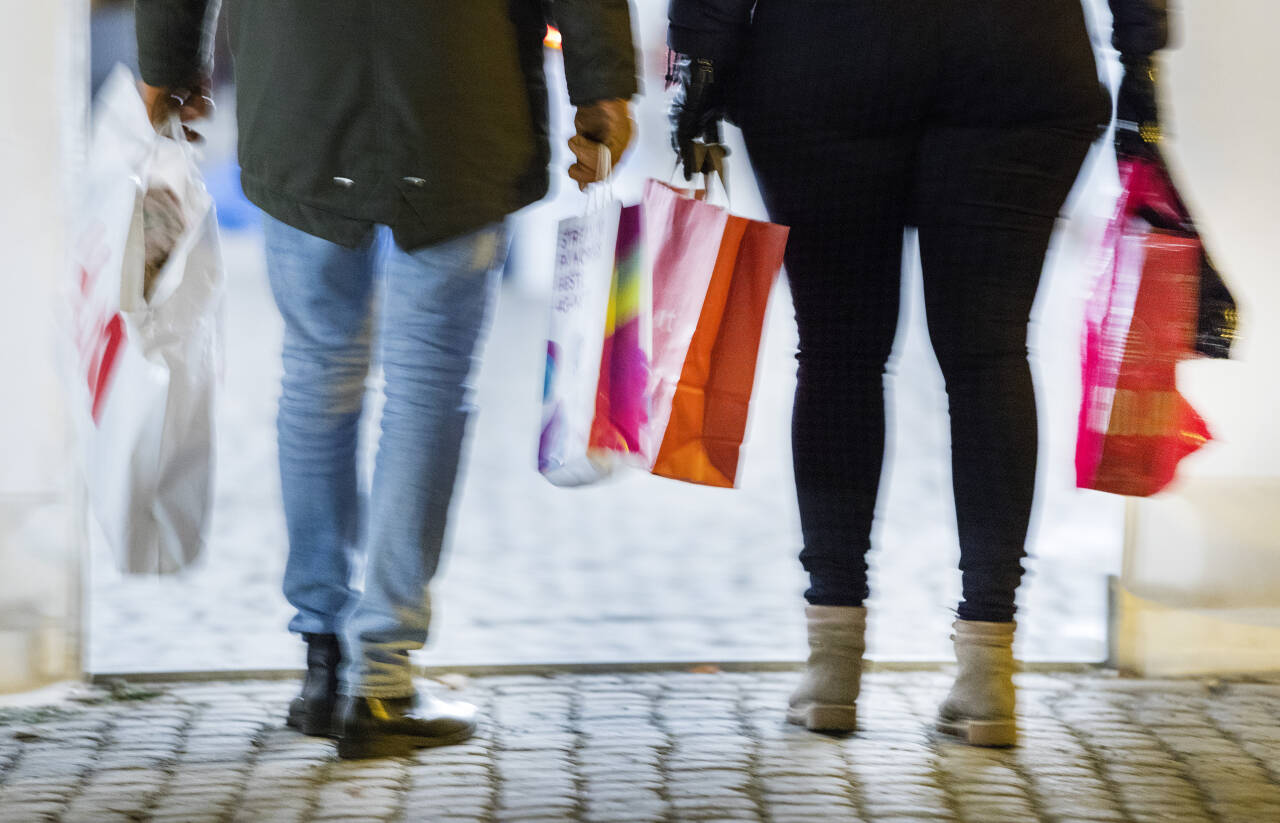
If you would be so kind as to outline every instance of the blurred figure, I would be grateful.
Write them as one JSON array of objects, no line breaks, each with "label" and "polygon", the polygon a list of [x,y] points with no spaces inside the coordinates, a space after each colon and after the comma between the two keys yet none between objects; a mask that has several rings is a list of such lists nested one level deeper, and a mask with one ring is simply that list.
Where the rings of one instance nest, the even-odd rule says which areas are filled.
[{"label": "blurred figure", "polygon": [[[288,724],[308,734],[337,734],[340,757],[380,756],[464,740],[475,730],[475,708],[415,694],[408,654],[425,643],[430,615],[427,586],[437,568],[471,403],[471,380],[505,245],[504,216],[544,196],[548,187],[547,92],[541,47],[547,24],[542,0],[470,0],[464,3],[317,3],[304,0],[229,0],[228,25],[234,59],[243,189],[263,211],[270,284],[285,322],[283,387],[278,416],[279,461],[290,547],[283,590],[297,612],[289,626],[307,641],[307,675],[300,695],[289,707]],[[630,141],[629,99],[638,87],[627,0],[558,0],[552,5],[563,39],[568,90],[578,116],[571,146],[580,159],[568,172],[581,187],[596,179],[597,144],[604,143],[617,163]],[[154,122],[177,112],[185,122],[209,113],[210,45],[218,4],[217,0],[136,0],[138,43],[146,101]],[[377,316],[377,347],[386,378],[386,401],[371,494],[365,506],[357,492],[357,435]],[[350,587],[353,552],[367,555],[363,593]],[[380,277],[385,297],[375,312],[372,301]]]},{"label": "blurred figure", "polygon": [[[1054,225],[1090,146],[1109,117],[1108,95],[1100,85],[1080,0],[1023,0],[819,2],[811,0],[671,0],[669,39],[680,89],[672,109],[673,141],[688,175],[708,171],[706,144],[719,143],[719,121],[729,116],[741,127],[771,220],[792,227],[786,262],[800,336],[792,435],[795,474],[804,543],[801,559],[812,583],[806,593],[810,654],[806,675],[789,702],[788,721],[816,730],[854,730],[866,617],[868,551],[885,447],[884,375],[897,327],[904,228],[918,228],[928,326],[949,396],[954,486],[964,592],[953,634],[960,673],[940,712],[937,727],[980,746],[1016,743],[1012,675],[1015,602],[1034,491],[1037,450],[1036,408],[1026,346],[1028,321]],[[1128,69],[1119,109],[1135,131],[1156,118],[1149,55],[1166,44],[1164,0],[1113,0],[1116,42]]]}]

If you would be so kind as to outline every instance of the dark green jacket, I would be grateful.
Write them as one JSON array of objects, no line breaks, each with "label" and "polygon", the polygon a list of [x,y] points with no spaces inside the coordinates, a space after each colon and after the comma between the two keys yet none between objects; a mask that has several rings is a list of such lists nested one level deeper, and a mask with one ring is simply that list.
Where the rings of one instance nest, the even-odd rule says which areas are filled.
[{"label": "dark green jacket", "polygon": [[[351,247],[363,242],[374,224],[390,224],[398,244],[408,250],[446,240],[489,224],[545,195],[548,184],[547,100],[542,44],[548,14],[553,15],[563,35],[565,70],[572,104],[631,97],[638,88],[628,0],[227,0],[227,20],[235,66],[242,180],[246,195],[272,216],[309,233]],[[142,79],[154,86],[183,87],[207,69],[210,35],[219,0],[135,0]]]}]

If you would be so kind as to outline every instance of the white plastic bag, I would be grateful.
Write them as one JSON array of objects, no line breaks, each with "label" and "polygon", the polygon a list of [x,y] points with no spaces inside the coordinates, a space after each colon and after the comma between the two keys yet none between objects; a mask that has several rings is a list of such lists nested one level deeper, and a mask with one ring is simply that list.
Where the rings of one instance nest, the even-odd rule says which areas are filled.
[{"label": "white plastic bag", "polygon": [[[614,268],[621,203],[614,198],[608,182],[591,185],[586,216],[563,219],[559,225],[551,303],[538,464],[540,472],[556,486],[575,486],[591,483],[611,474],[615,461],[611,452],[592,451],[589,447],[592,426],[596,413],[598,388]],[[607,148],[601,152],[602,177],[608,178],[609,154]]]},{"label": "white plastic bag", "polygon": [[71,297],[76,359],[73,387],[90,505],[123,573],[176,573],[194,562],[203,551],[212,506],[214,390],[218,368],[218,334],[223,275],[213,203],[202,182],[193,154],[175,122],[171,136],[162,137],[153,130],[131,74],[118,67],[99,94],[73,255],[75,280]]}]

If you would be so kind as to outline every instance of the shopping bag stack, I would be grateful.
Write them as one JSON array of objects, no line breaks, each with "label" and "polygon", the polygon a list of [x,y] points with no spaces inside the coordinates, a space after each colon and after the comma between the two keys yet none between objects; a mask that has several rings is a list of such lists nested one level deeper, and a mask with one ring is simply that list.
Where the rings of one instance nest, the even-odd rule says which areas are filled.
[{"label": "shopping bag stack", "polygon": [[173,573],[190,566],[203,552],[212,504],[213,480],[213,418],[223,274],[213,204],[203,185],[191,149],[175,121],[163,137],[153,129],[131,74],[118,67],[100,91],[73,250],[73,277],[69,299],[75,351],[72,385],[87,491],[92,512],[114,554],[119,569],[126,573]]},{"label": "shopping bag stack", "polygon": [[785,227],[739,217],[690,193],[651,179],[638,206],[622,207],[615,203],[561,223],[552,304],[538,469],[556,485],[577,485],[597,481],[621,465],[632,465],[665,477],[712,486],[732,487],[736,483],[769,294],[781,267],[788,231]]},{"label": "shopping bag stack", "polygon": [[1105,265],[1088,300],[1083,345],[1083,396],[1079,419],[1076,459],[1077,486],[1125,495],[1150,496],[1171,484],[1180,461],[1212,439],[1207,424],[1176,389],[1177,363],[1196,356],[1227,358],[1236,335],[1236,304],[1204,248],[1203,242],[1160,154],[1153,149],[1146,154],[1120,158],[1121,195],[1104,241]]}]

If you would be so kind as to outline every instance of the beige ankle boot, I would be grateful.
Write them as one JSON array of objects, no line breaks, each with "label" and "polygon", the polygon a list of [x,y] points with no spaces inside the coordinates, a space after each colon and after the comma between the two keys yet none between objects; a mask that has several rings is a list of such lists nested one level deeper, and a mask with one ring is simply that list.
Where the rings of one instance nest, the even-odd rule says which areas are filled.
[{"label": "beige ankle boot", "polygon": [[810,606],[806,608],[810,652],[804,678],[791,697],[787,714],[788,722],[816,731],[853,731],[856,727],[856,700],[859,694],[862,657],[865,647],[866,608],[862,607],[828,606]]},{"label": "beige ankle boot", "polygon": [[958,674],[952,689],[940,708],[937,728],[942,732],[960,737],[971,745],[1000,747],[1016,745],[1015,692],[1012,677],[1014,666],[1012,647],[1016,623],[1012,622],[1003,623],[957,620],[954,625],[953,639],[958,666]]}]

